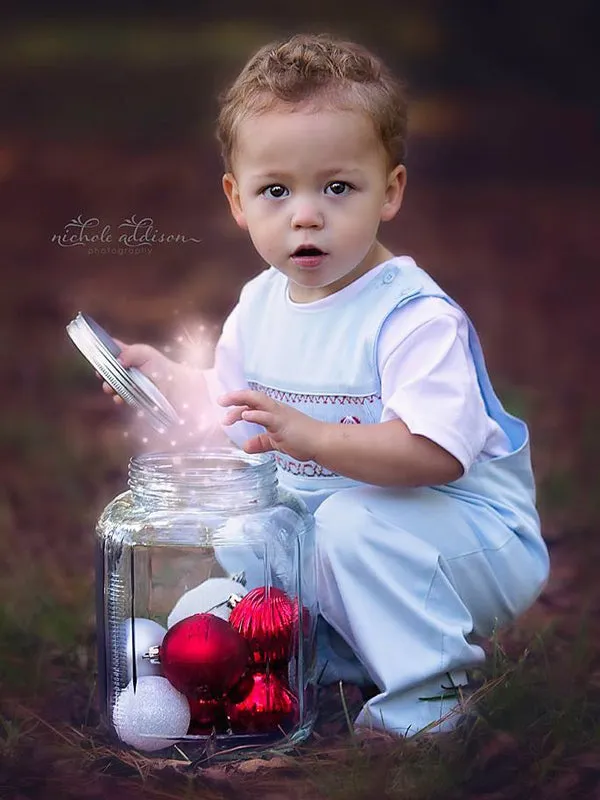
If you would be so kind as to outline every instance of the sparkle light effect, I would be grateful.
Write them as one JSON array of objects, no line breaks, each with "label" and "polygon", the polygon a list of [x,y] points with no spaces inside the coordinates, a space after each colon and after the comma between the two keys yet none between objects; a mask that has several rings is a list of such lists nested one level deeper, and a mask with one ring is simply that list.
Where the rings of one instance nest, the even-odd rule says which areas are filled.
[{"label": "sparkle light effect", "polygon": [[[214,333],[210,336],[206,325],[201,323],[195,325],[191,321],[189,325],[182,321],[180,332],[175,338],[177,342],[181,345],[180,350],[183,357],[183,362],[201,369],[209,368],[212,363],[214,355],[214,350],[216,343],[216,328],[213,328]],[[194,336],[189,327],[195,328],[198,335]]]},{"label": "sparkle light effect", "polygon": [[213,407],[199,374],[201,370],[209,369],[213,365],[215,347],[219,329],[217,325],[208,324],[196,318],[184,319],[178,308],[173,312],[177,322],[171,341],[158,348],[168,358],[183,369],[174,369],[161,379],[160,371],[155,370],[148,375],[177,410],[180,424],[175,428],[154,430],[146,423],[144,410],[133,412],[128,430],[124,432],[124,437],[142,444],[145,452],[157,452],[180,447],[184,450],[204,450],[206,445],[211,446],[228,442],[219,423],[225,410]]}]

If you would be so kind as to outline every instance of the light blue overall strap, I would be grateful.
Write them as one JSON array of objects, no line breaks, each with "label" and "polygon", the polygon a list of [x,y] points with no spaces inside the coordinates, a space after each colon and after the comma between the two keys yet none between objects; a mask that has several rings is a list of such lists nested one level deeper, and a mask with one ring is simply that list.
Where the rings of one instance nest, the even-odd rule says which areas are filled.
[{"label": "light blue overall strap", "polygon": [[475,366],[478,382],[487,412],[495,420],[500,424],[510,441],[513,450],[518,450],[527,443],[529,438],[526,423],[506,411],[496,394],[488,374],[484,356],[479,337],[471,320],[462,307],[455,301],[423,270],[411,259],[401,258],[390,264],[386,271],[396,272],[401,279],[402,293],[396,308],[400,307],[418,297],[437,297],[444,300],[461,312],[467,321],[469,345]]},{"label": "light blue overall strap", "polygon": [[403,259],[399,269],[403,274],[401,282],[417,290],[400,300],[398,307],[418,297],[439,297],[460,310],[468,322],[469,344],[481,393],[489,416],[499,424],[509,439],[511,450],[507,455],[493,457],[473,464],[468,473],[457,480],[447,484],[434,487],[438,491],[451,494],[470,504],[484,505],[502,518],[510,529],[523,538],[527,539],[542,561],[547,560],[547,552],[541,536],[539,515],[535,506],[535,482],[531,465],[528,427],[525,422],[506,412],[492,387],[479,338],[471,321],[462,308],[439,287],[432,278],[415,264]]}]

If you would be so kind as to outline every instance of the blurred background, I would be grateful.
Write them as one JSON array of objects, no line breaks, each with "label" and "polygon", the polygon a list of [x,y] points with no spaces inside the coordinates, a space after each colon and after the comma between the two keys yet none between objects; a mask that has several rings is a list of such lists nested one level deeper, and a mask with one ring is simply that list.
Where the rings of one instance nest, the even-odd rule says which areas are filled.
[{"label": "blurred background", "polygon": [[[115,407],[65,334],[65,326],[80,309],[90,314],[116,337],[176,348],[182,326],[199,341],[219,328],[241,285],[263,265],[228,215],[220,186],[221,165],[213,133],[217,95],[256,48],[272,38],[299,31],[325,31],[360,40],[409,77],[413,99],[406,204],[397,219],[384,228],[382,240],[397,253],[410,253],[463,305],[479,329],[492,378],[505,405],[530,423],[543,526],[549,541],[578,554],[578,585],[595,583],[592,555],[598,552],[597,524],[600,519],[600,473],[598,213],[600,162],[597,140],[600,111],[598,47],[594,37],[598,14],[592,2],[428,0],[359,4],[311,0],[289,5],[263,0],[252,3],[196,4],[193,11],[179,4],[104,2],[100,11],[65,3],[29,4],[4,12],[0,41],[0,264],[0,365],[2,378],[0,528],[0,556],[7,567],[1,578],[3,661],[12,695],[32,696],[43,684],[48,658],[68,661],[83,632],[92,636],[92,549],[95,521],[104,504],[125,487],[128,458],[146,447],[126,411]],[[131,217],[152,219],[157,231],[197,238],[201,242],[159,242],[136,253],[60,243],[91,218],[114,232]],[[557,557],[553,587],[562,590],[561,559]],[[34,676],[18,653],[33,653]],[[56,688],[46,703],[62,703]]]}]

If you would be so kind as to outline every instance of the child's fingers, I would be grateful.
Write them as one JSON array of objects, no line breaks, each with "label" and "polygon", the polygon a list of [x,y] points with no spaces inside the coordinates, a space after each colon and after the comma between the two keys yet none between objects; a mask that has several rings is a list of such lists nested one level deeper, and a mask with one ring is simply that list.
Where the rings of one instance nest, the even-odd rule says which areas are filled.
[{"label": "child's fingers", "polygon": [[251,438],[244,443],[243,449],[246,453],[253,454],[273,451],[275,449],[272,444],[268,434],[259,434],[259,435]]},{"label": "child's fingers", "polygon": [[[109,396],[112,395],[113,402],[118,405],[123,404],[124,401],[117,395],[112,387],[105,381],[103,381],[102,386],[102,391]],[[103,380],[102,376],[95,370],[95,374],[98,379]]]},{"label": "child's fingers", "polygon": [[268,429],[273,425],[274,417],[272,413],[258,410],[248,409],[242,411],[240,416],[242,420],[254,423],[262,426]]},{"label": "child's fingers", "polygon": [[116,394],[114,390],[107,382],[103,382],[102,389],[104,393],[108,395],[112,395],[113,402],[115,402],[118,406],[124,402],[120,396]]},{"label": "child's fingers", "polygon": [[105,394],[112,396],[113,401],[118,405],[122,404],[124,402],[120,396],[116,394],[114,390],[108,383],[104,382],[102,387]]},{"label": "child's fingers", "polygon": [[151,346],[144,344],[134,344],[132,345],[125,345],[121,353],[118,357],[119,362],[126,368],[133,367],[142,367],[148,362],[156,357],[156,350]]},{"label": "child's fingers", "polygon": [[247,411],[251,411],[248,406],[241,406],[237,407],[231,408],[222,416],[222,424],[228,426],[242,420],[242,414]]}]

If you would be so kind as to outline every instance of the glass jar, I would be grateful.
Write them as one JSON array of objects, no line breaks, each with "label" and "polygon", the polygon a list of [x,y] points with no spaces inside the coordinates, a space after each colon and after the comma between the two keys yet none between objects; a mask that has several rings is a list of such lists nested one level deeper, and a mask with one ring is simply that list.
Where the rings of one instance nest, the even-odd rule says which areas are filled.
[{"label": "glass jar", "polygon": [[316,712],[315,669],[316,606],[313,521],[303,502],[277,484],[275,460],[271,455],[250,455],[235,449],[217,448],[212,451],[144,454],[130,459],[129,488],[106,506],[97,524],[97,610],[100,707],[104,724],[119,744],[162,757],[216,755],[253,753],[264,747],[283,748],[303,741],[311,732]]}]

